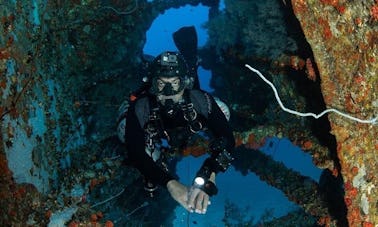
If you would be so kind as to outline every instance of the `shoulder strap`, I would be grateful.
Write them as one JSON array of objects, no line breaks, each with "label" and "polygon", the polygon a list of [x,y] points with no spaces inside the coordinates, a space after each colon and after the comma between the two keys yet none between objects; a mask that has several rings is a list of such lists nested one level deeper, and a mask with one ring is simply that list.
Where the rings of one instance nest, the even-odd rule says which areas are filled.
[{"label": "shoulder strap", "polygon": [[190,90],[188,95],[189,95],[190,100],[193,104],[194,108],[201,114],[207,118],[208,118],[209,113],[211,113],[211,101],[209,95],[209,94],[199,90]]}]

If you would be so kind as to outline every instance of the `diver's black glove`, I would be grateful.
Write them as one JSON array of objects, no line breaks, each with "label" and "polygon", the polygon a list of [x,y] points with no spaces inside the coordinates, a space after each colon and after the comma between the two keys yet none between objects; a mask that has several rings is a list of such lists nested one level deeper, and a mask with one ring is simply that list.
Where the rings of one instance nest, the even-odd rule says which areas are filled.
[{"label": "diver's black glove", "polygon": [[227,148],[227,142],[224,138],[220,138],[213,141],[209,144],[209,149],[211,153],[211,159],[213,159],[208,162],[209,167],[216,173],[220,171],[225,172],[230,165],[234,158],[231,155]]}]

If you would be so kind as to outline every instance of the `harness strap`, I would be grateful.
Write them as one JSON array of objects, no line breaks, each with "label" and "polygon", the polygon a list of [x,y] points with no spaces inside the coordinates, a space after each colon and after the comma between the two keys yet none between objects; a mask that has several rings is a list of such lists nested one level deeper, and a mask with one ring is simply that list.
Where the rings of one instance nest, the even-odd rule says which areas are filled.
[{"label": "harness strap", "polygon": [[[185,90],[183,94],[183,101],[180,108],[183,112],[184,118],[187,123],[187,127],[188,131],[194,134],[197,133],[204,128],[198,117],[198,114],[204,115],[205,119],[207,117],[211,109],[209,97],[208,98],[207,94],[196,90]],[[148,100],[149,111],[148,109],[149,114],[146,119],[144,127],[146,134],[146,145],[152,152],[156,147],[158,150],[165,138],[168,143],[172,140],[169,135],[165,129],[160,114],[160,106],[155,96],[150,95],[146,97]]]},{"label": "harness strap", "polygon": [[203,126],[196,116],[198,116],[197,112],[194,108],[194,106],[192,102],[191,101],[190,94],[188,90],[185,90],[184,94],[184,98],[185,102],[186,103],[182,104],[182,110],[184,114],[184,118],[188,123],[190,132],[196,133],[202,129],[204,127]]},{"label": "harness strap", "polygon": [[164,129],[161,117],[160,116],[158,103],[154,97],[148,97],[150,109],[150,113],[149,118],[146,125],[145,126],[145,130],[147,135],[146,138],[146,145],[152,150],[154,150],[156,142],[161,139],[165,139],[170,140],[170,138],[168,134]]}]

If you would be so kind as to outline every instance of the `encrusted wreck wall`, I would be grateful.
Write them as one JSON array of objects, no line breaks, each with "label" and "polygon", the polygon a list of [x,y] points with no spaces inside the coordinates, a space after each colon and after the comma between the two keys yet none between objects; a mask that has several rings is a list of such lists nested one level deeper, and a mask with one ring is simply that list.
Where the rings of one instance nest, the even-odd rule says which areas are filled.
[{"label": "encrusted wreck wall", "polygon": [[[134,16],[124,20],[116,13],[111,13],[113,8],[101,7],[97,1],[53,1],[35,0],[33,1],[0,1],[0,24],[0,138],[0,209],[2,214],[0,226],[32,225],[45,226],[54,212],[72,204],[88,190],[92,178],[97,176],[84,171],[93,168],[85,165],[92,162],[99,149],[95,144],[113,134],[116,105],[109,105],[111,98],[98,91],[105,90],[112,78],[121,78],[119,87],[127,76],[121,73],[123,69],[136,65],[137,56],[142,47],[146,26],[128,36],[124,35],[134,27]],[[137,1],[131,1],[119,6],[124,7],[130,15],[138,9]],[[119,93],[119,98],[128,91],[127,86],[122,86],[126,88]],[[112,34],[103,35],[109,28],[113,28]],[[109,118],[102,122],[99,116]],[[115,110],[103,111],[110,106]],[[105,103],[97,97],[108,99]]]},{"label": "encrusted wreck wall", "polygon": [[1,1],[0,61],[0,101],[0,121],[1,131],[0,135],[1,167],[1,210],[2,216],[1,225],[33,224],[33,218],[28,219],[31,213],[36,220],[41,218],[38,214],[43,211],[43,200],[47,194],[60,189],[64,170],[70,166],[72,150],[85,143],[85,127],[73,107],[73,91],[80,88],[73,78],[67,77],[72,71],[70,59],[74,53],[72,46],[68,45],[66,34],[67,30],[58,27],[62,22],[61,18],[51,16],[56,13],[54,5],[45,1]]},{"label": "encrusted wreck wall", "polygon": [[[293,9],[313,50],[316,63],[319,69],[321,80],[321,88],[327,108],[335,108],[360,119],[371,119],[378,116],[378,59],[378,2],[373,0],[365,1],[323,0],[318,1],[306,0],[292,0]],[[378,180],[377,176],[378,168],[378,128],[377,124],[364,124],[353,121],[333,113],[328,115],[332,129],[331,133],[335,135],[337,140],[337,152],[341,165],[341,173],[344,180],[345,195],[344,200],[348,210],[348,221],[350,226],[378,226]]]}]

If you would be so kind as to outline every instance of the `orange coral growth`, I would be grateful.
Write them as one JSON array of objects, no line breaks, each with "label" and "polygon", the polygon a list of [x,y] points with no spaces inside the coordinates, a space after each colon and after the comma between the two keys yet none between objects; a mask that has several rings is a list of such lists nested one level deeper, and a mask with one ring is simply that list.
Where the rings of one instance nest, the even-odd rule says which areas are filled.
[{"label": "orange coral growth", "polygon": [[7,23],[7,17],[6,16],[2,16],[1,19],[1,23],[3,24]]},{"label": "orange coral growth", "polygon": [[190,155],[191,152],[189,147],[188,147],[184,149],[183,148],[182,155],[184,156],[186,156]]},{"label": "orange coral growth", "polygon": [[50,218],[52,215],[52,211],[51,210],[47,210],[45,213],[45,217],[46,219],[50,219]]},{"label": "orange coral growth", "polygon": [[357,19],[356,17],[354,21],[355,25],[357,25],[358,27],[362,26],[362,19],[359,17],[357,17]]},{"label": "orange coral growth", "polygon": [[357,196],[358,192],[357,188],[353,187],[351,190],[347,191],[347,193],[351,198],[355,198]]},{"label": "orange coral growth", "polygon": [[112,221],[109,220],[105,222],[105,227],[114,227],[114,225]]},{"label": "orange coral growth", "polygon": [[73,221],[71,221],[68,225],[68,227],[78,227],[79,225],[77,222]]},{"label": "orange coral growth", "polygon": [[245,145],[246,148],[250,149],[254,149],[256,150],[260,148],[265,144],[266,140],[266,138],[265,137],[260,139],[259,141],[254,140],[256,139],[250,140],[251,136],[251,134],[248,139],[248,141]]},{"label": "orange coral growth", "polygon": [[316,74],[311,60],[309,59],[311,58],[307,58],[306,61],[307,77],[309,79],[315,82],[316,80]]},{"label": "orange coral growth", "polygon": [[345,205],[348,207],[352,205],[352,200],[349,198],[344,198]]},{"label": "orange coral growth", "polygon": [[21,187],[23,186],[19,187],[18,189],[13,192],[13,197],[16,199],[20,199],[24,197],[26,193],[26,191],[25,187]]},{"label": "orange coral growth", "polygon": [[339,2],[337,1],[339,0],[320,0],[321,3],[333,6],[337,6]]},{"label": "orange coral growth", "polygon": [[373,21],[378,21],[378,3],[374,5],[373,5],[370,11],[371,19],[372,17]]},{"label": "orange coral growth", "polygon": [[350,207],[351,209],[347,212],[349,213],[348,216],[348,221],[350,226],[360,226],[361,222],[360,223],[361,217],[360,213],[359,208],[355,207]]},{"label": "orange coral growth", "polygon": [[9,170],[7,160],[4,154],[1,153],[0,156],[0,179],[11,179],[12,172]]},{"label": "orange coral growth", "polygon": [[73,105],[75,108],[80,108],[82,104],[80,101],[75,101]]},{"label": "orange coral growth", "polygon": [[347,182],[346,182],[344,186],[345,188],[345,190],[351,190],[352,189],[352,185],[349,181]]},{"label": "orange coral growth", "polygon": [[16,15],[12,13],[8,16],[8,20],[11,22],[14,22],[16,18],[15,16]]},{"label": "orange coral growth", "polygon": [[354,83],[359,84],[363,83],[364,81],[365,83],[365,78],[361,75],[356,75],[355,77],[354,75],[353,81],[354,79]]},{"label": "orange coral growth", "polygon": [[6,81],[2,81],[4,80],[0,81],[0,88],[5,89],[6,87]]},{"label": "orange coral growth", "polygon": [[339,13],[343,14],[345,11],[345,6],[340,4],[338,0],[320,0],[320,2],[324,3],[322,4],[330,5],[336,8]]},{"label": "orange coral growth", "polygon": [[191,147],[187,147],[183,150],[182,155],[185,156],[190,155],[190,154],[195,157],[198,157],[206,153],[206,148],[203,146],[189,146]]},{"label": "orange coral growth", "polygon": [[350,93],[348,94],[346,94],[345,99],[345,107],[348,112],[354,112],[354,106],[355,108],[354,100],[352,98]]},{"label": "orange coral growth", "polygon": [[358,167],[353,167],[351,170],[352,173],[355,177],[357,175],[359,170]]},{"label": "orange coral growth", "polygon": [[317,222],[319,224],[317,225],[324,226],[329,226],[330,222],[331,222],[331,218],[328,216],[324,217],[320,217]]},{"label": "orange coral growth", "polygon": [[303,142],[302,147],[303,150],[307,150],[311,149],[313,145],[311,141],[308,140],[308,141]]},{"label": "orange coral growth", "polygon": [[343,5],[340,5],[336,6],[336,8],[340,14],[344,14],[346,9],[347,8]]},{"label": "orange coral growth", "polygon": [[0,59],[9,59],[11,55],[10,54],[6,49],[0,49]]},{"label": "orange coral growth", "polygon": [[247,141],[248,144],[251,144],[255,142],[255,136],[252,132],[251,134],[249,134]]},{"label": "orange coral growth", "polygon": [[295,14],[302,13],[308,12],[307,11],[307,7],[308,9],[306,2],[303,0],[293,0],[292,3],[293,9]]},{"label": "orange coral growth", "polygon": [[332,103],[335,96],[334,97],[334,92],[336,88],[334,85],[335,84],[326,83],[324,86],[324,91],[323,95],[325,103],[328,104]]},{"label": "orange coral growth", "polygon": [[374,227],[374,224],[370,222],[363,222],[362,226],[365,227]]},{"label": "orange coral growth", "polygon": [[302,70],[305,65],[305,61],[301,58],[298,56],[290,56],[290,65],[293,69],[298,70]]},{"label": "orange coral growth", "polygon": [[98,219],[102,219],[104,215],[103,214],[101,211],[98,211],[96,214],[98,218]]},{"label": "orange coral growth", "polygon": [[97,179],[98,178],[94,178],[90,180],[90,188],[91,190],[98,185],[104,182],[104,179],[99,178]]},{"label": "orange coral growth", "polygon": [[243,139],[241,135],[240,134],[236,134],[235,137],[235,146],[237,147],[242,145],[243,143]]},{"label": "orange coral growth", "polygon": [[322,32],[324,39],[329,40],[333,36],[329,25],[327,21],[325,19],[321,18],[318,19],[318,24],[322,27],[323,31]]},{"label": "orange coral growth", "polygon": [[[345,128],[342,127],[338,125],[333,125],[332,128],[332,133],[337,136],[338,141],[343,142],[347,140],[350,136],[350,131],[349,131]],[[340,144],[340,150],[337,151],[341,151],[341,142]],[[348,150],[350,149],[348,148],[344,148]]]},{"label": "orange coral growth", "polygon": [[339,173],[339,170],[337,168],[333,168],[332,170],[332,174],[334,177],[338,177]]},{"label": "orange coral growth", "polygon": [[92,223],[96,223],[98,219],[98,218],[97,214],[93,213],[95,214],[91,214],[90,219]]}]

